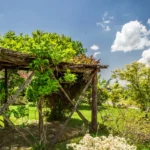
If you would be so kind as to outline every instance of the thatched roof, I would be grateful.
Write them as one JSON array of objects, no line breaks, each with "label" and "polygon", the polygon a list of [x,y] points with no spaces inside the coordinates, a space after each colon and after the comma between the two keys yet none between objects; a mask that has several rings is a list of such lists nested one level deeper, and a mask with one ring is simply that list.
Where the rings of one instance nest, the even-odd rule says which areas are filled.
[{"label": "thatched roof", "polygon": [[[0,69],[7,68],[13,69],[14,68],[23,70],[30,69],[29,67],[29,63],[30,63],[37,57],[27,54],[12,50],[4,48],[0,48]],[[72,61],[76,63],[64,63],[64,62],[57,65],[51,64],[51,66],[49,66],[55,70],[61,71],[63,72],[69,69],[73,72],[79,73],[90,72],[94,69],[94,70],[96,69],[100,70],[101,69],[109,67],[106,65],[100,65],[98,61],[95,61],[95,63],[87,64],[86,64],[81,61],[81,62],[77,64],[75,60],[74,61]],[[75,59],[80,59],[79,57]]]}]

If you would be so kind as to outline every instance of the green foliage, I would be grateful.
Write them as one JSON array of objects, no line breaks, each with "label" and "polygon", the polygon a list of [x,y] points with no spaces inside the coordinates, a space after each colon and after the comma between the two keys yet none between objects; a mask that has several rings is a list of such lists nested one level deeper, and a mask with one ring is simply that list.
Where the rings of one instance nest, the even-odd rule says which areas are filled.
[{"label": "green foliage", "polygon": [[127,97],[136,101],[140,104],[143,109],[148,109],[150,106],[150,85],[149,87],[150,79],[150,67],[146,67],[146,65],[141,63],[135,62],[129,65],[126,65],[126,67],[120,70],[120,69],[115,70],[113,74],[113,78],[117,78],[121,80],[125,80],[127,82],[126,87],[126,97]]},{"label": "green foliage", "polygon": [[77,75],[71,73],[70,70],[67,70],[64,74],[64,80],[67,82],[75,82],[76,78],[77,80]]},{"label": "green foliage", "polygon": [[[106,79],[101,79],[99,75],[98,77],[97,92],[97,97],[98,105],[102,105],[108,98],[108,90],[107,89],[108,81],[104,80]],[[91,85],[89,89],[88,87],[88,89],[85,93],[83,97],[84,98],[84,102],[86,103],[90,103],[91,105],[92,92],[92,88]]]},{"label": "green foliage", "polygon": [[61,120],[61,121],[66,119],[66,113],[68,112],[66,108],[63,107],[65,107],[63,103],[59,100],[54,107],[51,108],[51,112],[49,114],[47,118],[47,121],[52,121]]},{"label": "green foliage", "polygon": [[108,93],[107,86],[109,81],[104,80],[106,79],[101,79],[99,75],[98,80],[98,91],[97,95],[98,99],[98,104],[101,105],[102,105],[102,103],[106,102],[107,99],[108,101]]},{"label": "green foliage", "polygon": [[133,143],[137,145],[140,144],[145,144],[145,148],[146,146],[150,146],[149,144],[150,138],[150,118],[145,117],[144,114],[139,111],[134,110],[130,109],[118,109],[117,112],[118,113],[116,117],[116,114],[110,112],[106,114],[103,115],[103,118],[107,118],[105,121],[105,125],[107,125],[109,132],[113,133],[113,134],[125,137],[127,139],[133,144]]},{"label": "green foliage", "polygon": [[[7,78],[8,82],[8,86],[7,84],[8,92],[8,96],[14,94],[18,88],[18,86],[19,86],[23,83],[24,79],[20,77],[19,72],[18,74],[17,70],[9,70],[11,69],[7,70],[8,74],[7,72],[8,80]],[[3,70],[1,71],[0,72],[0,73],[3,78],[1,79],[0,80],[0,100],[1,100],[3,101],[5,97],[5,92],[4,77],[4,70]]]},{"label": "green foliage", "polygon": [[29,85],[27,89],[26,88],[26,92],[25,96],[28,100],[30,102],[36,102],[37,100],[37,98],[33,90],[35,89],[31,88],[33,87]]},{"label": "green foliage", "polygon": [[5,88],[4,84],[4,80],[0,79],[0,101],[4,100],[5,96],[5,91],[4,86]]},{"label": "green foliage", "polygon": [[[87,50],[83,48],[82,43],[78,41],[74,41],[70,38],[63,35],[61,36],[55,33],[51,33],[37,30],[33,32],[32,32],[31,36],[27,35],[28,34],[24,35],[21,33],[18,35],[14,34],[16,33],[12,31],[7,32],[5,35],[0,37],[0,47],[3,47],[12,49],[23,52],[35,54],[38,56],[43,56],[50,57],[52,58],[54,63],[65,62],[71,61],[72,57],[73,56],[81,54],[84,54],[86,51]],[[42,51],[43,53],[40,52]]]},{"label": "green foliage", "polygon": [[29,109],[24,106],[25,105],[21,105],[16,107],[18,108],[16,109],[14,109],[10,110],[11,114],[13,114],[15,118],[20,119],[18,118],[22,118],[29,115]]},{"label": "green foliage", "polygon": [[[32,81],[30,89],[26,93],[31,95],[31,91],[33,92],[32,96],[34,100],[38,100],[41,96],[47,95],[58,90],[59,87],[57,82],[53,77],[53,72],[49,67],[52,63],[57,64],[61,62],[68,62],[72,61],[73,56],[86,53],[86,49],[83,48],[82,43],[78,41],[74,41],[70,38],[63,35],[61,36],[55,33],[51,33],[37,30],[33,32],[32,32],[31,36],[22,34],[16,35],[15,32],[11,31],[7,32],[5,35],[0,37],[0,46],[3,47],[13,49],[22,52],[29,53],[37,57],[30,65],[31,69],[35,70],[35,75]],[[68,70],[66,74],[65,72],[64,78],[67,82],[71,82],[75,81],[77,75],[71,74]]]},{"label": "green foliage", "polygon": [[111,87],[110,85],[110,89],[111,89],[109,93],[109,99],[112,101],[113,105],[114,106],[115,106],[117,102],[118,102],[122,99],[124,90],[122,86],[117,82],[115,82]]}]

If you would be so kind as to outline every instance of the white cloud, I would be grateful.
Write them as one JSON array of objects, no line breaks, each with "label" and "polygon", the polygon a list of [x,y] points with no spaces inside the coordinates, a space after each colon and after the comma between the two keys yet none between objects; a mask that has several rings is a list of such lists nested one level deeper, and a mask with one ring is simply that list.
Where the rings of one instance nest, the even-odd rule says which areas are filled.
[{"label": "white cloud", "polygon": [[105,24],[109,24],[110,22],[110,20],[108,20],[104,21]]},{"label": "white cloud", "polygon": [[140,62],[146,64],[146,66],[150,66],[150,49],[146,50],[144,50],[142,54],[142,58],[137,62]]},{"label": "white cloud", "polygon": [[111,20],[115,17],[111,16],[108,16],[108,12],[105,12],[101,20],[103,20],[101,22],[97,22],[96,25],[102,27],[103,30],[106,31],[110,31],[111,29],[109,28],[111,27],[106,24],[110,24]]},{"label": "white cloud", "polygon": [[114,19],[114,17],[112,16],[110,16],[109,19]]},{"label": "white cloud", "polygon": [[97,24],[96,22],[97,26],[101,26],[102,27],[104,31],[110,31],[110,29],[111,31],[110,26],[107,25],[107,27],[105,24],[98,22]]},{"label": "white cloud", "polygon": [[125,80],[116,79],[118,80],[114,79],[110,80],[110,83],[109,83],[111,87],[117,80],[118,82],[121,86],[126,87],[126,85],[129,83]]},{"label": "white cloud", "polygon": [[147,24],[149,24],[150,26],[150,19],[148,19]]},{"label": "white cloud", "polygon": [[147,30],[145,26],[140,23],[140,22],[136,20],[134,21],[130,21],[130,22],[123,25],[121,32],[118,31],[116,34],[116,39],[114,41],[113,45],[111,46],[111,50],[112,52],[117,51],[122,51],[126,52],[129,51],[142,49],[148,46],[150,46],[150,42],[148,36],[150,33],[150,31]]},{"label": "white cloud", "polygon": [[99,48],[99,46],[94,44],[95,45],[93,45],[89,48],[92,50],[98,50]]},{"label": "white cloud", "polygon": [[92,55],[95,57],[98,57],[96,56],[101,54],[101,52],[96,52]]},{"label": "white cloud", "polygon": [[109,26],[106,26],[104,30],[106,31],[110,31],[111,30]]},{"label": "white cloud", "polygon": [[103,28],[106,26],[102,23],[100,22],[95,23],[97,24],[95,25],[100,26]]},{"label": "white cloud", "polygon": [[104,15],[105,18],[108,14],[108,12],[105,12]]}]

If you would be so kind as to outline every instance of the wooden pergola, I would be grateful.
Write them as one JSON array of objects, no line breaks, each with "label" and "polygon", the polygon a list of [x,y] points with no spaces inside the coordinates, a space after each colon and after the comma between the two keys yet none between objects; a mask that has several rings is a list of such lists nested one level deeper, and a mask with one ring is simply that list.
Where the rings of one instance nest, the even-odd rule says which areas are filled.
[{"label": "wooden pergola", "polygon": [[[58,134],[54,141],[54,143],[57,139],[59,135],[66,126],[70,120],[75,111],[76,111],[81,118],[85,123],[89,123],[86,119],[77,108],[81,101],[81,96],[86,90],[92,82],[92,115],[90,127],[90,131],[93,132],[97,131],[97,73],[102,69],[104,69],[108,67],[107,65],[100,65],[99,63],[93,64],[82,64],[66,63],[62,62],[64,63],[57,64],[57,66],[52,63],[49,67],[55,71],[64,72],[69,68],[71,72],[76,73],[86,73],[89,77],[89,79],[86,84],[81,94],[78,98],[77,103],[74,105],[71,98],[69,96],[62,86],[59,87],[61,91],[65,96],[68,101],[73,107],[73,109],[69,117],[64,124],[64,126],[60,132]],[[31,71],[31,73],[27,78],[24,84],[20,86],[17,92],[8,100],[8,91],[7,86],[8,82],[7,75],[8,69],[26,70],[30,70],[29,64],[37,57],[31,55],[8,49],[2,48],[0,48],[0,70],[4,69],[5,74],[4,78],[5,82],[5,103],[0,109],[0,115],[1,115],[11,124],[12,124],[10,120],[7,117],[4,112],[8,108],[10,104],[13,104],[15,100],[23,90],[30,82],[35,71]],[[42,115],[43,114],[39,113],[39,123],[40,121],[39,128],[40,132],[42,132],[43,124]],[[42,108],[40,104],[39,103],[39,108],[42,113]]]}]

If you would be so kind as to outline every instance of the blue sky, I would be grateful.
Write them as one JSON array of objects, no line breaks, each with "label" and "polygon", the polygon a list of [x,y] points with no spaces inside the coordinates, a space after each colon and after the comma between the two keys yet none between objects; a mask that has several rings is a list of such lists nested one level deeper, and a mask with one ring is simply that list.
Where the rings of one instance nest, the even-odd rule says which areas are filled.
[{"label": "blue sky", "polygon": [[108,79],[111,75],[111,71],[117,68],[121,68],[130,63],[134,61],[139,61],[146,63],[150,60],[150,43],[149,39],[150,31],[150,19],[148,23],[148,19],[150,18],[150,10],[149,12],[150,0],[21,0],[4,0],[0,0],[0,34],[3,34],[9,30],[13,30],[17,33],[27,33],[29,34],[33,31],[37,29],[43,30],[49,32],[55,32],[59,34],[63,34],[69,36],[74,40],[78,40],[82,42],[84,47],[88,49],[87,55],[95,54],[96,59],[101,59],[101,64],[105,64],[110,65],[108,69],[102,71],[102,77]]}]

